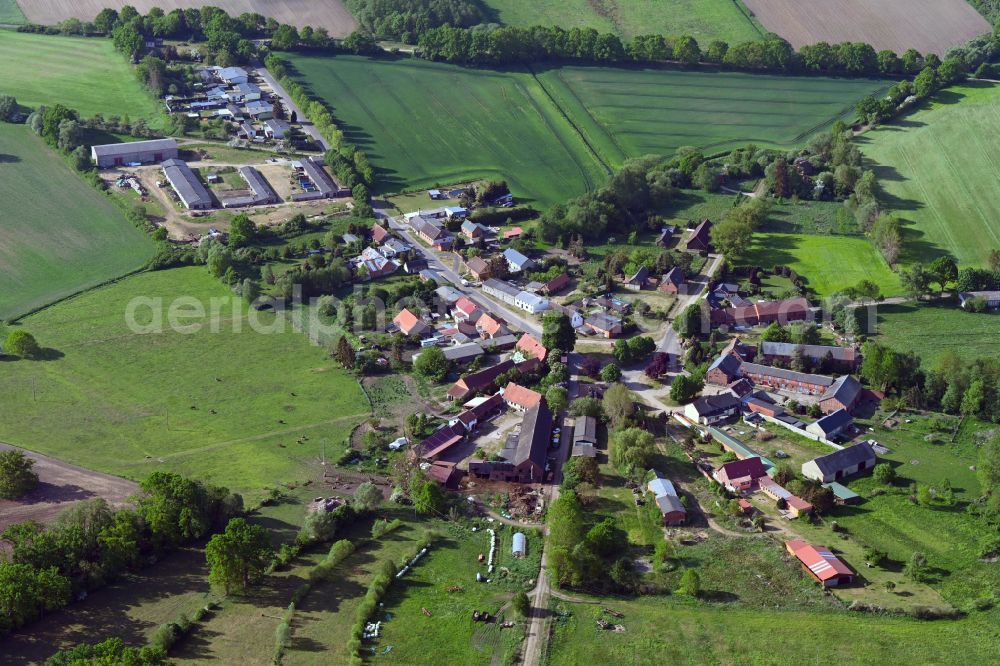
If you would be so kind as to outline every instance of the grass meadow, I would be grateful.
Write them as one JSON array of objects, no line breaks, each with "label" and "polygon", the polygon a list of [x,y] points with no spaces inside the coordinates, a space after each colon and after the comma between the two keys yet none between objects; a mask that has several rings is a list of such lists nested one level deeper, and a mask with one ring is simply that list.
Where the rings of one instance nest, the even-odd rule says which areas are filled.
[{"label": "grass meadow", "polygon": [[[326,351],[278,320],[274,334],[251,331],[247,308],[201,266],[138,275],[66,301],[22,320],[46,350],[44,360],[3,362],[6,393],[0,439],[90,468],[139,480],[155,470],[169,470],[216,483],[244,493],[250,502],[262,496],[264,487],[314,477],[323,449],[329,459],[342,453],[349,430],[370,414],[370,407],[355,379],[337,366]],[[151,323],[154,309],[168,322],[168,307],[180,313],[182,327],[149,334],[133,334],[125,322],[128,303],[139,296],[160,307],[139,307],[135,319],[142,324]],[[206,316],[182,317],[198,306],[209,312],[218,304],[217,332],[213,332]],[[253,313],[263,325],[277,321],[272,313]]]},{"label": "grass meadow", "polygon": [[0,319],[9,319],[83,289],[141,268],[153,253],[153,242],[125,219],[112,202],[75,174],[68,165],[24,125],[0,124],[0,237]]},{"label": "grass meadow", "polygon": [[17,0],[0,0],[0,24],[17,25],[26,23],[25,16],[18,5]]},{"label": "grass meadow", "polygon": [[882,342],[896,349],[911,350],[918,354],[926,367],[931,367],[943,352],[952,351],[965,361],[981,358],[995,357],[1000,346],[1000,316],[996,313],[972,313],[964,311],[955,302],[911,303],[878,306],[877,333]]},{"label": "grass meadow", "polygon": [[893,273],[869,240],[861,237],[839,236],[827,236],[757,232],[754,236],[751,248],[741,259],[741,264],[754,265],[770,269],[777,265],[788,266],[808,280],[807,285],[815,291],[818,296],[827,296],[866,279],[871,280],[880,286],[884,296],[897,295],[901,290],[898,276]]},{"label": "grass meadow", "polygon": [[556,25],[565,29],[578,28],[592,28],[602,32],[614,32],[626,39],[642,34],[693,35],[705,48],[711,40],[718,39],[734,43],[756,39],[761,36],[761,31],[738,0],[673,0],[669,3],[644,0],[615,0],[591,3],[587,0],[540,0],[536,2],[521,0],[487,0],[485,4],[495,14],[489,18],[507,25],[527,27],[538,25]]},{"label": "grass meadow", "polygon": [[990,250],[1000,247],[1000,184],[997,180],[1000,148],[1000,136],[995,130],[1000,114],[1000,85],[981,82],[970,82],[941,92],[923,108],[899,121],[865,134],[858,139],[866,158],[872,162],[883,190],[882,199],[906,224],[902,258],[904,262],[927,261],[944,254],[951,254],[961,266],[986,266]]},{"label": "grass meadow", "polygon": [[142,87],[125,58],[115,51],[111,41],[106,39],[37,35],[0,29],[0,60],[3,64],[3,75],[0,79],[0,93],[14,95],[21,105],[32,107],[60,103],[77,110],[86,118],[97,114],[127,116],[133,121],[143,118],[156,127],[161,124],[163,114],[156,100]]}]

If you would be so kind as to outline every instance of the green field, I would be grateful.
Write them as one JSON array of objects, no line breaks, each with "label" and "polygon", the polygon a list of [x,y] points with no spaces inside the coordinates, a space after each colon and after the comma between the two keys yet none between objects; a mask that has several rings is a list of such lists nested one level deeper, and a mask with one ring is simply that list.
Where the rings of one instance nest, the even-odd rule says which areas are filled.
[{"label": "green field", "polygon": [[877,333],[883,342],[897,349],[914,351],[922,358],[925,366],[932,367],[937,357],[945,351],[952,351],[965,361],[981,358],[996,357],[1000,344],[1000,315],[993,313],[972,313],[962,310],[955,302],[942,303],[883,305],[878,307]]},{"label": "green field", "polygon": [[[237,314],[232,293],[200,266],[138,275],[77,297],[24,319],[23,327],[36,335],[49,360],[4,362],[4,414],[0,424],[0,439],[90,468],[139,479],[156,470],[168,470],[217,483],[259,499],[264,487],[313,477],[317,473],[324,440],[327,459],[338,456],[352,427],[370,413],[370,406],[353,377],[338,369],[325,349],[311,346],[307,338],[286,326],[270,335],[254,331],[244,303]],[[137,297],[161,303],[165,333],[135,334],[126,325],[126,306]],[[189,305],[180,304],[182,317],[196,303],[211,312],[211,299],[221,299],[216,333],[206,317],[181,318],[183,328],[171,329],[167,309],[186,296]],[[140,324],[150,323],[152,307],[137,309],[135,319]],[[273,323],[275,314],[253,313],[263,324]]]},{"label": "green field", "polygon": [[129,223],[109,200],[75,174],[66,163],[25,126],[0,124],[0,251],[0,319],[10,318],[91,286],[140,268],[153,255],[153,244],[145,234]]},{"label": "green field", "polygon": [[349,140],[365,150],[378,170],[379,190],[388,193],[490,177],[505,178],[518,198],[545,207],[602,184],[608,173],[627,157],[651,153],[671,154],[681,145],[701,146],[714,150],[754,141],[764,145],[792,146],[851,109],[856,99],[881,87],[882,82],[764,76],[651,69],[557,68],[540,72],[479,70],[417,60],[390,61],[289,55],[302,80],[329,103]]},{"label": "green field", "polygon": [[0,24],[16,25],[26,23],[25,16],[18,5],[17,0],[0,0]]},{"label": "green field", "polygon": [[841,116],[853,114],[855,100],[885,87],[884,81],[755,75],[741,73],[638,68],[567,67],[544,70],[538,78],[561,108],[606,161],[616,165],[625,157],[649,154],[672,155],[679,146],[695,146],[716,153],[750,142],[763,146],[787,147],[797,145]]},{"label": "green field", "polygon": [[880,286],[884,296],[897,295],[901,289],[898,276],[892,272],[869,240],[859,237],[768,233],[755,233],[750,251],[740,259],[740,263],[770,269],[776,266],[788,266],[807,279],[807,286],[813,289],[818,296],[827,296],[866,279],[871,280]]},{"label": "green field", "polygon": [[733,43],[757,39],[761,33],[739,0],[627,0],[605,0],[598,2],[583,0],[487,0],[485,4],[496,13],[494,19],[508,25],[528,27],[537,25],[558,26],[567,29],[576,28],[593,28],[601,32],[614,32],[626,39],[642,34],[693,35],[705,48],[711,40],[720,39]]},{"label": "green field", "polygon": [[115,51],[111,41],[104,39],[49,36],[0,30],[0,60],[3,64],[3,74],[0,78],[0,94],[13,94],[21,105],[32,107],[60,103],[77,110],[86,118],[100,112],[105,116],[127,116],[133,121],[143,117],[152,125],[159,125],[163,115],[158,104],[141,85],[123,56]]},{"label": "green field", "polygon": [[1000,140],[996,127],[1000,112],[1000,85],[975,82],[951,88],[935,96],[935,101],[901,121],[865,134],[859,139],[865,156],[875,164],[880,185],[884,190],[883,200],[908,224],[904,238],[903,261],[925,261],[949,253],[962,265],[986,265],[990,250],[1000,248],[1000,183],[998,179]]},{"label": "green field", "polygon": [[[603,600],[597,606],[559,602],[555,604],[554,634],[545,663],[549,666],[588,664],[651,664],[655,663],[772,665],[836,663],[853,664],[919,664],[992,663],[1000,642],[994,627],[995,618],[975,617],[958,621],[929,622],[906,619],[895,619],[857,613],[734,609],[724,604],[689,604],[672,597],[648,597],[635,600]],[[625,615],[623,619],[603,618],[625,625],[625,634],[599,630],[594,624],[604,604]]]}]

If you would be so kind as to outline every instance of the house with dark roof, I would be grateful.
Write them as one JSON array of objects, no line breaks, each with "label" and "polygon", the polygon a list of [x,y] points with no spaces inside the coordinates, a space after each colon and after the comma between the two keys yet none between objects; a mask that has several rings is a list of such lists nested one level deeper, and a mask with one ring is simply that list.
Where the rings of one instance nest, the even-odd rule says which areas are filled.
[{"label": "house with dark roof", "polygon": [[826,376],[799,372],[771,366],[743,362],[740,367],[740,372],[742,376],[751,380],[756,384],[766,386],[774,389],[803,394],[814,395],[822,393],[828,389],[835,381],[831,378]]},{"label": "house with dark roof", "polygon": [[689,251],[708,252],[711,248],[711,241],[710,232],[712,225],[711,220],[705,219],[693,230],[687,242],[686,246]]},{"label": "house with dark roof", "polygon": [[480,224],[466,219],[461,225],[461,233],[470,240],[479,240],[486,236],[487,228]]},{"label": "house with dark roof", "polygon": [[543,284],[541,291],[550,296],[559,292],[569,285],[570,281],[569,275],[566,273],[561,273],[554,278]]},{"label": "house with dark roof", "polygon": [[655,242],[657,246],[666,248],[671,244],[673,237],[676,232],[676,227],[672,225],[661,227],[661,230]]},{"label": "house with dark roof", "polygon": [[571,457],[596,457],[597,433],[597,418],[590,416],[582,416],[575,419],[573,430],[573,441]]},{"label": "house with dark roof", "polygon": [[450,424],[460,423],[467,431],[471,432],[478,429],[479,425],[501,413],[504,408],[504,402],[502,396],[498,393],[486,398],[480,398],[477,404],[465,410],[450,420]]},{"label": "house with dark roof", "polygon": [[785,543],[788,553],[797,558],[808,573],[812,577],[824,587],[830,587],[848,585],[852,583],[854,578],[854,572],[829,549],[823,546],[815,546],[801,540],[790,540]]},{"label": "house with dark roof", "polygon": [[508,264],[508,267],[511,273],[519,273],[534,267],[535,263],[529,258],[520,252],[512,248],[508,248],[502,253]]},{"label": "house with dark roof", "polygon": [[462,376],[459,380],[454,383],[447,393],[449,400],[463,401],[475,393],[492,388],[494,383],[499,376],[515,368],[513,360],[505,360],[498,364],[485,369]]},{"label": "house with dark roof", "polygon": [[665,293],[672,294],[681,294],[686,293],[686,283],[683,271],[680,267],[674,266],[665,274],[661,280],[658,290]]},{"label": "house with dark roof", "polygon": [[664,525],[671,526],[681,525],[685,523],[687,518],[686,510],[673,484],[667,479],[656,477],[648,482],[646,489],[654,495],[654,499],[663,519]]},{"label": "house with dark roof", "polygon": [[841,409],[851,413],[860,401],[863,391],[860,382],[851,375],[843,375],[835,380],[826,390],[820,398],[819,404],[824,413],[829,414]]},{"label": "house with dark roof", "polygon": [[961,308],[967,309],[968,304],[979,300],[984,301],[986,309],[992,310],[1000,308],[1000,291],[974,291],[970,292],[960,292],[958,296]]},{"label": "house with dark roof", "polygon": [[514,445],[506,447],[500,452],[504,459],[499,461],[469,460],[469,473],[474,476],[493,480],[524,483],[541,483],[544,479],[547,454],[552,430],[553,416],[546,403],[543,400],[526,412]]},{"label": "house with dark roof", "polygon": [[704,376],[707,383],[722,386],[727,386],[743,376],[740,371],[742,362],[737,356],[729,353],[724,353],[715,359]]},{"label": "house with dark roof", "polygon": [[239,167],[239,173],[241,177],[247,184],[251,194],[242,196],[231,197],[221,200],[223,208],[232,208],[279,203],[281,199],[271,185],[258,170],[250,166]]},{"label": "house with dark roof", "polygon": [[411,450],[412,455],[423,460],[434,460],[454,446],[464,440],[467,430],[460,422],[443,426],[422,441]]},{"label": "house with dark roof", "polygon": [[853,419],[850,413],[843,409],[839,409],[824,416],[813,423],[806,426],[806,431],[830,441],[834,440],[849,429],[853,422]]},{"label": "house with dark roof", "polygon": [[767,473],[759,457],[750,457],[745,459],[729,462],[724,464],[714,471],[712,475],[715,480],[733,492],[749,490],[756,486],[760,479],[767,477]]},{"label": "house with dark roof", "polygon": [[480,257],[473,257],[466,262],[467,269],[474,279],[481,280],[488,278],[490,274],[488,263]]},{"label": "house with dark roof", "polygon": [[826,455],[821,456],[802,464],[801,470],[804,477],[824,483],[836,481],[872,468],[877,462],[876,454],[868,441],[858,443]]},{"label": "house with dark roof", "polygon": [[514,305],[517,297],[522,291],[506,281],[502,281],[494,278],[488,278],[483,282],[482,287],[483,292],[494,297],[507,304]]},{"label": "house with dark roof", "polygon": [[637,291],[644,289],[647,285],[649,278],[649,269],[642,265],[633,275],[626,278],[623,282],[622,286],[627,289]]},{"label": "house with dark roof", "polygon": [[477,357],[485,353],[482,347],[475,342],[467,342],[469,343],[460,344],[442,348],[443,354],[448,361],[461,364],[468,363]]},{"label": "house with dark roof", "polygon": [[622,334],[622,320],[606,313],[596,313],[589,316],[584,320],[584,324],[590,328],[596,335],[607,338],[614,338]]},{"label": "house with dark roof", "polygon": [[705,425],[711,425],[732,419],[740,414],[741,401],[727,392],[720,395],[702,396],[685,406],[684,415],[693,422]]},{"label": "house with dark roof", "polygon": [[122,166],[132,163],[157,163],[178,157],[178,149],[176,140],[171,138],[91,146],[91,159],[99,169]]},{"label": "house with dark roof", "polygon": [[787,364],[792,362],[797,354],[801,353],[803,357],[817,364],[829,359],[838,367],[843,368],[847,371],[854,371],[858,366],[861,358],[857,349],[852,347],[817,345],[804,345],[791,343],[763,341],[760,346],[760,352],[766,364],[783,363]]},{"label": "house with dark roof", "polygon": [[782,324],[798,321],[804,321],[810,318],[811,312],[808,301],[802,297],[784,300],[759,302],[746,305],[711,310],[710,319],[712,326],[737,326],[748,327],[765,326],[775,322]]},{"label": "house with dark roof", "polygon": [[211,195],[187,164],[183,161],[178,159],[168,159],[161,163],[164,174],[180,201],[189,209],[195,210],[208,209],[213,206]]}]

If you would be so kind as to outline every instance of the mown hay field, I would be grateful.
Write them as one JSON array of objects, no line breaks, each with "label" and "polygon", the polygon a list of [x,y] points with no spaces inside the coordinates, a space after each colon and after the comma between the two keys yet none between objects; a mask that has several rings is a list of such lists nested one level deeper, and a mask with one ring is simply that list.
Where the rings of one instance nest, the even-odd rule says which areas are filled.
[{"label": "mown hay field", "polygon": [[1000,115],[1000,86],[983,82],[971,82],[939,93],[933,102],[902,120],[865,134],[859,140],[865,157],[872,162],[884,193],[883,199],[905,222],[903,261],[927,261],[942,254],[950,254],[963,266],[987,266],[990,250],[1000,248],[1000,183],[997,176],[1000,165],[1000,135],[996,130]]},{"label": "mown hay field", "polygon": [[823,41],[834,43],[846,41],[870,43],[876,50],[889,49],[901,54],[910,47],[922,52],[943,55],[946,50],[991,30],[989,23],[965,0],[837,0],[804,2],[800,0],[741,0],[767,30],[778,34],[796,47]]},{"label": "mown hay field", "polygon": [[12,318],[83,289],[141,268],[152,255],[154,247],[150,239],[126,220],[112,202],[74,173],[64,161],[25,126],[0,124],[0,278],[0,319]]},{"label": "mown hay field", "polygon": [[0,29],[0,61],[2,68],[0,79],[0,94],[13,94],[21,105],[35,107],[60,103],[77,110],[84,118],[100,113],[106,116],[127,116],[133,121],[143,118],[152,125],[159,125],[164,116],[157,101],[142,87],[125,58],[115,51],[110,41],[105,39],[39,35]]},{"label": "mown hay field", "polygon": [[[346,437],[354,426],[370,414],[370,406],[354,378],[334,363],[325,348],[311,345],[308,338],[274,313],[256,313],[200,266],[141,274],[73,298],[24,319],[20,326],[33,333],[45,349],[43,361],[17,360],[3,363],[5,398],[0,440],[53,456],[81,466],[138,480],[157,470],[172,471],[228,487],[246,495],[249,503],[264,496],[264,487],[311,478],[318,473],[323,453],[332,460],[345,450]],[[259,332],[250,325],[256,318],[262,325],[275,324],[271,332]],[[142,329],[128,324],[129,303],[137,304],[133,319]],[[170,325],[170,308],[181,315],[176,327]],[[205,310],[202,316],[183,316],[198,308]],[[155,325],[158,312],[163,326]]]},{"label": "mown hay field", "polygon": [[706,46],[711,40],[720,39],[734,43],[760,38],[762,32],[738,0],[673,0],[666,2],[659,0],[605,0],[598,2],[587,0],[487,0],[485,4],[494,12],[489,18],[508,25],[520,26],[551,25],[566,28],[593,28],[601,32],[614,32],[626,39],[643,34],[691,35]]},{"label": "mown hay field", "polygon": [[330,105],[350,141],[364,149],[378,170],[381,193],[390,193],[489,177],[506,179],[519,199],[544,206],[559,202],[602,184],[609,173],[628,157],[651,153],[672,154],[678,146],[693,145],[715,151],[752,141],[764,145],[792,146],[852,109],[856,99],[883,88],[882,81],[760,76],[653,69],[555,68],[535,73],[519,70],[479,70],[417,60],[386,61],[347,57],[312,57],[297,55],[289,57],[302,81]]},{"label": "mown hay field", "polygon": [[973,313],[961,309],[955,301],[946,301],[937,303],[908,303],[878,306],[877,333],[884,343],[897,349],[912,350],[922,358],[926,367],[932,367],[937,359],[946,352],[953,352],[965,361],[995,357],[1000,346],[1000,315],[995,312]]},{"label": "mown hay field", "polygon": [[[210,4],[226,11],[233,17],[245,13],[258,13],[283,23],[303,27],[326,28],[332,37],[346,37],[357,27],[356,21],[340,0],[324,0],[320,2],[313,0],[217,0]],[[92,20],[103,8],[108,7],[119,10],[126,5],[131,5],[144,15],[156,6],[167,13],[175,9],[199,8],[206,4],[201,0],[22,0],[22,9],[30,22],[42,24],[54,24],[69,18],[76,18],[87,21]]]}]

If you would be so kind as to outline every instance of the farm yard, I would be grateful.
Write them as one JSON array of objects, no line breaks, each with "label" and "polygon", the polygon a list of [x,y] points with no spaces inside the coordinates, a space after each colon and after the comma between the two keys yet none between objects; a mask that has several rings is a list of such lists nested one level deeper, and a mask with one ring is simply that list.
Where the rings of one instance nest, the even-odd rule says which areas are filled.
[{"label": "farm yard", "polygon": [[[259,13],[285,24],[290,24],[300,28],[306,26],[326,28],[332,37],[345,37],[356,29],[357,24],[353,17],[340,0],[326,0],[319,2],[308,0],[269,0],[262,2],[255,0],[217,0],[213,5],[221,8],[234,17],[244,13]],[[119,10],[126,5],[131,5],[144,15],[152,8],[161,8],[166,14],[175,9],[201,8],[205,3],[200,0],[22,0],[22,9],[30,23],[54,24],[69,18],[91,21],[105,6]]]},{"label": "farm yard", "polygon": [[[671,154],[683,144],[718,150],[752,141],[762,145],[792,146],[851,110],[856,99],[883,88],[883,81],[779,77],[648,69],[556,68],[534,74],[522,71],[474,70],[420,60],[389,62],[348,57],[323,58],[296,55],[289,58],[302,80],[331,105],[349,140],[365,150],[378,170],[383,194],[488,177],[506,178],[518,198],[544,207],[595,187],[626,158],[650,153]],[[463,90],[459,100],[439,93],[446,90]]]},{"label": "farm yard", "polygon": [[740,259],[741,264],[763,267],[769,270],[775,266],[787,266],[807,279],[807,286],[811,288],[822,298],[867,279],[873,281],[881,288],[883,296],[897,295],[901,290],[899,279],[891,270],[869,240],[861,237],[847,236],[830,236],[761,232],[755,234],[750,250]]},{"label": "farm yard", "polygon": [[962,44],[972,38],[991,31],[989,23],[965,0],[837,0],[833,2],[802,2],[798,0],[742,0],[746,6],[765,29],[780,35],[797,48],[823,41],[833,43],[846,41],[870,43],[876,50],[889,49],[901,54],[910,47],[922,53],[935,53],[943,56],[948,49]]},{"label": "farm yard", "polygon": [[691,35],[704,45],[715,39],[736,43],[760,38],[762,31],[739,3],[732,0],[676,0],[666,3],[643,0],[614,0],[598,2],[583,0],[541,0],[533,3],[522,0],[487,0],[485,3],[494,15],[487,14],[487,21],[496,20],[506,25],[529,27],[537,25],[557,25],[566,29],[579,28],[592,28],[602,32],[615,32],[625,39],[644,34]]},{"label": "farm yard", "polygon": [[932,367],[938,357],[947,351],[955,353],[965,361],[995,357],[1000,346],[1000,315],[993,313],[970,313],[960,308],[956,302],[948,301],[938,303],[878,305],[877,332],[883,343],[897,349],[912,350],[922,358],[925,366]]},{"label": "farm yard", "polygon": [[927,261],[946,253],[952,255],[960,266],[985,266],[991,249],[1000,247],[1000,187],[997,180],[997,154],[1000,150],[1000,138],[995,130],[1000,106],[1000,86],[983,82],[969,82],[938,94],[937,99],[904,119],[859,136],[859,144],[866,158],[872,162],[887,203],[904,221],[903,261]]},{"label": "farm yard", "polygon": [[[276,323],[274,334],[252,331],[248,307],[200,266],[141,274],[68,300],[23,320],[23,327],[35,335],[51,360],[4,363],[4,384],[7,391],[0,440],[83,466],[137,480],[156,470],[172,471],[244,492],[249,502],[266,494],[263,487],[308,478],[318,470],[322,452],[331,459],[343,452],[349,430],[371,412],[354,378],[335,365],[324,349],[311,346],[306,338],[270,313],[252,313],[264,325]],[[164,333],[135,334],[126,325],[126,308],[134,298],[161,299]],[[184,317],[197,303],[209,313],[211,298],[222,299],[214,333],[205,317]],[[167,309],[180,297],[181,329],[169,329]],[[139,307],[135,320],[142,325],[152,323],[151,307]]]},{"label": "farm yard", "polygon": [[39,35],[0,29],[0,62],[4,63],[3,77],[0,81],[0,94],[14,95],[21,105],[33,107],[61,103],[80,112],[85,118],[100,113],[106,116],[128,116],[132,122],[142,118],[152,126],[160,126],[164,116],[157,101],[144,90],[123,56],[116,52],[110,40],[86,38]]},{"label": "farm yard", "polygon": [[84,289],[141,268],[153,253],[153,244],[144,233],[134,227],[109,200],[73,172],[67,164],[26,127],[0,123],[0,216],[4,220],[0,230],[0,319],[8,319]]}]

